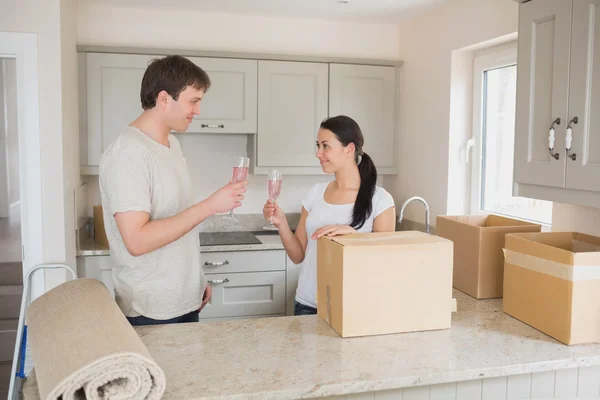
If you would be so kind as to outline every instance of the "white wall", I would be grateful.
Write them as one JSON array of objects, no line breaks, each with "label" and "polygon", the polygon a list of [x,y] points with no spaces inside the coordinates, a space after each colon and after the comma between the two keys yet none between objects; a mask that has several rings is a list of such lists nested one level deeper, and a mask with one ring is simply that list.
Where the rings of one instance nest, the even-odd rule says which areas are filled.
[{"label": "white wall", "polygon": [[10,205],[18,204],[20,197],[19,151],[18,142],[18,116],[17,112],[16,63],[16,59],[2,59],[2,64],[4,88],[5,123],[7,160],[8,184],[8,201]]},{"label": "white wall", "polygon": [[[363,58],[399,59],[399,39],[397,27],[393,25],[347,22],[198,13],[187,11],[171,11],[148,9],[132,9],[80,4],[78,15],[78,43],[83,44],[234,51]],[[179,138],[191,171],[198,198],[202,199],[224,184],[231,178],[232,164],[236,156],[247,155],[247,136],[220,136],[201,134],[180,134]],[[285,212],[300,212],[301,201],[313,184],[331,179],[327,176],[285,176],[280,204]],[[242,213],[260,213],[266,197],[266,176],[251,176],[244,204],[237,212]],[[96,177],[89,177],[90,205],[100,204]],[[178,28],[173,28],[173,20]]]},{"label": "white wall", "polygon": [[[400,72],[401,92],[399,115],[400,133],[399,148],[400,154],[399,175],[385,178],[384,183],[399,205],[405,199],[414,195],[422,196],[430,203],[433,225],[436,216],[447,213],[449,184],[448,175],[450,161],[460,159],[456,153],[461,147],[450,136],[450,109],[452,52],[516,32],[518,28],[518,3],[508,0],[454,0],[400,25],[400,58],[405,62]],[[422,221],[422,208],[418,205],[411,205],[407,210],[405,218]],[[461,129],[470,129],[470,125],[453,126],[452,135],[459,134]],[[464,187],[468,182],[456,182],[459,187]],[[449,154],[451,142],[453,154]]]},{"label": "white wall", "polygon": [[79,119],[78,64],[76,46],[77,24],[77,0],[60,0],[60,40],[62,107],[62,140],[64,195],[66,242],[66,258],[74,261],[76,252],[75,227],[76,213],[74,201],[74,191],[81,181],[79,167]]},{"label": "white wall", "polygon": [[8,171],[7,148],[7,131],[5,114],[6,114],[5,106],[6,102],[5,97],[5,93],[6,79],[4,75],[4,60],[0,58],[0,218],[7,218],[9,215]]},{"label": "white wall", "polygon": [[600,236],[600,209],[582,207],[558,203],[554,203],[553,208],[552,231],[573,231],[598,236]]},{"label": "white wall", "polygon": [[[75,268],[75,233],[73,227],[74,210],[72,201],[67,200],[73,196],[72,182],[65,180],[65,171],[70,171],[69,175],[79,175],[79,161],[73,163],[69,156],[64,157],[64,141],[73,140],[72,127],[78,125],[72,121],[73,113],[62,109],[71,102],[76,102],[76,98],[63,100],[63,91],[72,85],[63,81],[74,81],[76,85],[77,75],[71,70],[62,71],[62,64],[69,62],[69,56],[62,54],[63,50],[68,51],[69,43],[75,31],[66,32],[70,37],[61,37],[61,22],[75,24],[75,9],[61,11],[61,7],[74,7],[74,4],[67,5],[59,0],[22,0],[18,1],[2,0],[0,7],[0,30],[7,32],[31,32],[37,34],[39,78],[39,125],[41,133],[41,150],[42,220],[38,222],[43,235],[42,254],[36,255],[40,262],[66,262]],[[47,289],[61,280],[62,274],[47,274],[46,285]]]}]

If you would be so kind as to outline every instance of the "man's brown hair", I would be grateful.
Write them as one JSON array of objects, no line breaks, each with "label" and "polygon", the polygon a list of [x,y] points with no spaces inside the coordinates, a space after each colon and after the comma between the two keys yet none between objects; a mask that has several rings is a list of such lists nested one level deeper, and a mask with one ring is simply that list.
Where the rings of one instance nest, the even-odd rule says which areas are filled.
[{"label": "man's brown hair", "polygon": [[145,110],[152,109],[156,104],[156,100],[159,93],[164,90],[176,101],[180,93],[190,85],[199,90],[207,91],[211,84],[208,74],[187,58],[178,55],[174,55],[152,60],[145,72],[142,81],[140,94],[142,107]]}]

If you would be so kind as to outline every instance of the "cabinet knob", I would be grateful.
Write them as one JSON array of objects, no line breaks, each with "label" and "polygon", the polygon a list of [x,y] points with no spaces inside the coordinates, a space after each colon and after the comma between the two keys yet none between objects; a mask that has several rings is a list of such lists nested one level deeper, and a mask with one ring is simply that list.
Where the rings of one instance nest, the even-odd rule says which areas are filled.
[{"label": "cabinet knob", "polygon": [[549,135],[548,139],[549,145],[549,151],[551,156],[557,160],[559,160],[560,155],[557,153],[553,152],[554,148],[555,138],[555,131],[554,126],[556,125],[560,125],[561,121],[560,118],[556,118],[552,123],[549,130]]},{"label": "cabinet knob", "polygon": [[204,263],[205,266],[221,266],[228,265],[229,263],[229,261],[225,260],[226,261],[207,262]]},{"label": "cabinet knob", "polygon": [[207,283],[212,285],[228,283],[229,281],[229,279],[227,278],[223,279],[217,280],[208,280]]},{"label": "cabinet knob", "polygon": [[219,128],[223,129],[224,128],[224,124],[201,124],[201,127],[204,128]]},{"label": "cabinet knob", "polygon": [[573,124],[577,124],[578,122],[578,117],[576,116],[570,120],[567,126],[566,133],[566,137],[565,141],[566,145],[566,153],[567,157],[574,161],[576,161],[576,155],[575,153],[571,153],[572,139],[572,129],[571,125]]}]

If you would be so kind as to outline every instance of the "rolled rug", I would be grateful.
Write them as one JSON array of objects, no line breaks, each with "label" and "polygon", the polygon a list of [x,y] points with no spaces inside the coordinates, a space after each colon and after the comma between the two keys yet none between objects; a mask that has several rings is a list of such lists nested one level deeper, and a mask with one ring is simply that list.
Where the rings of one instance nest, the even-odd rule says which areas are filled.
[{"label": "rolled rug", "polygon": [[41,400],[118,399],[160,399],[166,388],[166,379],[163,371],[156,363],[103,284],[99,280],[82,278],[66,282],[39,297],[28,307],[26,316],[31,353]]}]

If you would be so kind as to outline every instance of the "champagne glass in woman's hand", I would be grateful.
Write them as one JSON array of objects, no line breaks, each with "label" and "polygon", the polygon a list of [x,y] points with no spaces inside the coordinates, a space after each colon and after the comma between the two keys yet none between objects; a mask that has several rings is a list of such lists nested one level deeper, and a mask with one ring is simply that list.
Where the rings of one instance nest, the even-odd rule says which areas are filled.
[{"label": "champagne glass in woman's hand", "polygon": [[[236,162],[233,168],[232,183],[235,183],[247,180],[248,171],[249,167],[249,158],[243,157],[238,157]],[[230,219],[235,221],[238,219],[234,216],[232,208],[227,216]]]},{"label": "champagne glass in woman's hand", "polygon": [[[276,209],[276,200],[280,195],[282,183],[282,175],[280,171],[275,169],[271,171],[268,180],[268,196],[275,208],[274,213]],[[263,227],[263,229],[268,230],[277,230],[278,228],[273,225],[272,214],[271,216],[269,225]]]}]

